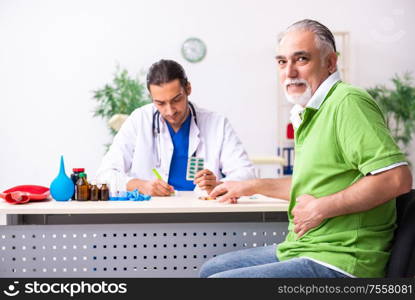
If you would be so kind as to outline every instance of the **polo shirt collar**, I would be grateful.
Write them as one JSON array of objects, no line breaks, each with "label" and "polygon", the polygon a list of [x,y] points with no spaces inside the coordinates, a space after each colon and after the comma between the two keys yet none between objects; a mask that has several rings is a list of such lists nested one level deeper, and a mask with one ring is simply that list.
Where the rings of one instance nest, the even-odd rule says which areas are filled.
[{"label": "polo shirt collar", "polygon": [[291,114],[290,119],[294,127],[298,128],[302,121],[300,114],[308,107],[318,110],[329,92],[334,85],[340,80],[340,75],[338,71],[337,71],[332,74],[321,84],[308,102],[305,108],[299,104],[295,104],[289,113]]}]

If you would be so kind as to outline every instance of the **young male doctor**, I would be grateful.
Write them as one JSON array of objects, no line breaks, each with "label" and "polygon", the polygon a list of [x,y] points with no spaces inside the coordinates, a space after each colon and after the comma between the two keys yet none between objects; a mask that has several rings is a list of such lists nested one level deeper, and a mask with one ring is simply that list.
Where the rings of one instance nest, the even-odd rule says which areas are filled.
[{"label": "young male doctor", "polygon": [[[97,179],[130,191],[137,188],[141,193],[156,196],[169,196],[173,190],[194,190],[196,185],[201,189],[209,192],[224,180],[243,180],[255,178],[254,168],[247,155],[239,139],[226,118],[218,114],[198,107],[189,101],[188,97],[191,93],[191,85],[181,65],[171,60],[160,60],[152,65],[147,76],[147,87],[153,102],[137,109],[128,117],[115,137],[113,143],[105,156],[97,173]],[[194,181],[186,180],[186,174],[188,158],[193,156],[204,159],[204,169],[196,173]],[[157,169],[163,179],[157,179],[152,169]]]}]

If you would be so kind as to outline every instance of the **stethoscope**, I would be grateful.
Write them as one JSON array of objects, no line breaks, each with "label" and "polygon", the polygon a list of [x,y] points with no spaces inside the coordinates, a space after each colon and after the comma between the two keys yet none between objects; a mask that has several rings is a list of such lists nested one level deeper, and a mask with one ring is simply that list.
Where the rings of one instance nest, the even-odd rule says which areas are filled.
[{"label": "stethoscope", "polygon": [[[156,162],[156,168],[160,168],[161,164],[160,143],[160,113],[157,109],[153,114],[152,121],[152,126],[153,136],[156,141],[155,142],[155,150],[157,159]],[[190,112],[193,118],[196,125],[197,127],[198,125],[196,111],[194,105],[189,101]],[[192,157],[196,157],[196,150],[192,155]]]}]

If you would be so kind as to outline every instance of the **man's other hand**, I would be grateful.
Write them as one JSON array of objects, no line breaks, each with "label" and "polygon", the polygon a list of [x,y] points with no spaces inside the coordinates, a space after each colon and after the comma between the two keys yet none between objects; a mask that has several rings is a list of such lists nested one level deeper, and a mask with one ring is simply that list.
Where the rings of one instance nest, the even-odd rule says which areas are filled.
[{"label": "man's other hand", "polygon": [[237,199],[242,196],[252,196],[252,187],[250,181],[226,181],[214,188],[209,195],[211,197],[218,197],[219,202],[232,203],[237,203]]},{"label": "man's other hand", "polygon": [[309,230],[316,227],[322,223],[324,219],[320,210],[319,203],[318,199],[308,194],[304,194],[296,199],[296,204],[292,211],[293,217],[293,221],[295,225],[294,232],[297,233],[297,237],[299,238],[305,234]]}]

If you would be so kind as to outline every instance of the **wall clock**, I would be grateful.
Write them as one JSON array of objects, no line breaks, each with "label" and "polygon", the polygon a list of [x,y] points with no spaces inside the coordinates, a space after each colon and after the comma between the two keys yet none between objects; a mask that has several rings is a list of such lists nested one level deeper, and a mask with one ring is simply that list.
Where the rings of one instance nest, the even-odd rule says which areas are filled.
[{"label": "wall clock", "polygon": [[198,62],[200,62],[205,56],[207,51],[206,46],[204,42],[198,38],[191,37],[186,40],[185,40],[183,44],[181,49],[183,57],[188,61],[193,63]]}]

